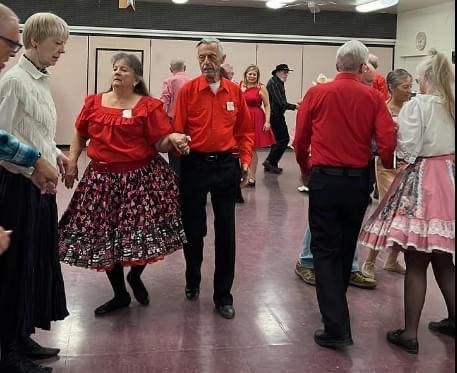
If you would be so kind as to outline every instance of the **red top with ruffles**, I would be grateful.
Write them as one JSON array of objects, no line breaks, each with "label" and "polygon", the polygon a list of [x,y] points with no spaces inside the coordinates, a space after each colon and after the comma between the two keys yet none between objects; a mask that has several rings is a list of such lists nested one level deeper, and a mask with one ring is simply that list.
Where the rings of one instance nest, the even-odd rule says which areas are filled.
[{"label": "red top with ruffles", "polygon": [[90,139],[87,154],[92,160],[109,163],[138,161],[152,158],[157,152],[154,145],[159,139],[171,133],[172,129],[166,114],[163,109],[163,102],[149,96],[143,96],[133,108],[127,110],[102,106],[102,94],[97,95],[91,95],[86,98],[84,106],[76,121],[75,125],[78,132],[82,137]]}]

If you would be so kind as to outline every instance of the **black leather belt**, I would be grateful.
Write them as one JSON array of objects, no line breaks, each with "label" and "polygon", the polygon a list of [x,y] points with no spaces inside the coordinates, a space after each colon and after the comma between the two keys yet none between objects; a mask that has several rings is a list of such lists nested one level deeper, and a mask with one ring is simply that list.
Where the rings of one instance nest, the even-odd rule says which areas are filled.
[{"label": "black leather belt", "polygon": [[202,162],[212,163],[221,162],[237,159],[239,158],[239,153],[228,152],[206,153],[195,152],[191,152],[188,156],[189,160],[194,160]]},{"label": "black leather belt", "polygon": [[368,174],[368,168],[357,168],[335,167],[313,166],[311,172],[313,174],[321,174],[335,176],[341,176],[358,177],[363,176]]}]

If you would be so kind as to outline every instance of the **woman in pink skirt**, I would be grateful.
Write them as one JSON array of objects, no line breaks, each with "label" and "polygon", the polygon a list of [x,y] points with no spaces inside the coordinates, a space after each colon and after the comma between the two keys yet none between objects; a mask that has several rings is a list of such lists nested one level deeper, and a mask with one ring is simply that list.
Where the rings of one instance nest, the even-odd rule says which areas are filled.
[{"label": "woman in pink skirt", "polygon": [[439,322],[431,322],[428,327],[435,332],[455,336],[455,269],[452,256],[455,252],[455,111],[454,94],[450,83],[454,81],[454,75],[450,63],[443,54],[432,51],[431,55],[424,60],[417,68],[418,81],[421,93],[404,105],[399,115],[399,126],[397,152],[401,170],[380,205],[362,229],[359,239],[360,244],[376,250],[399,248],[405,252],[406,270],[404,295],[405,315],[405,328],[387,332],[387,340],[410,353],[417,353],[419,348],[417,337],[418,326],[425,299],[427,280],[427,269],[430,263],[446,303],[449,317]]}]

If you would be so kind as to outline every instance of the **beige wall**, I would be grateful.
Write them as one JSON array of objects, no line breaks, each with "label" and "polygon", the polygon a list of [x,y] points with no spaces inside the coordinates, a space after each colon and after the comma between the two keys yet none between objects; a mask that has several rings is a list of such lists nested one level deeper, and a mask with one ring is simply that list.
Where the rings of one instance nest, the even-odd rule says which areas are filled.
[{"label": "beige wall", "polygon": [[[119,49],[136,50],[143,51],[145,80],[153,96],[160,97],[162,83],[169,75],[169,62],[175,58],[183,58],[187,64],[187,71],[190,76],[196,76],[200,73],[196,55],[196,41],[161,39],[71,35],[66,47],[66,52],[56,66],[49,69],[51,74],[50,83],[56,104],[58,115],[58,124],[56,138],[57,144],[69,144],[74,132],[74,122],[81,108],[86,95],[94,93],[97,80],[97,92],[103,91],[109,88],[111,71],[110,57]],[[293,69],[286,84],[286,90],[288,101],[295,104],[300,99],[321,71],[330,77],[335,75],[335,60],[336,46],[225,42],[224,46],[227,57],[226,62],[234,66],[235,74],[234,81],[239,82],[246,67],[252,63],[257,63],[261,72],[261,79],[265,84],[271,76],[271,72],[277,64],[286,63]],[[369,49],[380,57],[380,70],[385,73],[390,70],[393,52],[392,48],[375,47]],[[287,111],[286,118],[292,139],[293,138],[296,112]],[[8,67],[17,61],[17,57],[9,62]],[[98,51],[98,62],[96,70],[97,49]]]},{"label": "beige wall", "polygon": [[[431,47],[433,47],[451,57],[451,53],[455,48],[455,0],[419,9],[399,13],[397,19],[397,42],[395,50],[395,68],[407,68],[414,76],[417,63],[421,60],[421,56],[425,55]],[[427,37],[427,45],[423,51],[419,51],[416,47],[416,36],[418,32],[424,32]]]}]

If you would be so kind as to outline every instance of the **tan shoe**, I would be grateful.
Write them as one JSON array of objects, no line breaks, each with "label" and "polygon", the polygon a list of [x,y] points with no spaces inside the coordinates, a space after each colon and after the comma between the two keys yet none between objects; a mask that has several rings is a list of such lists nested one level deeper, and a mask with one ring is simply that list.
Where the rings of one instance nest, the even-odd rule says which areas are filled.
[{"label": "tan shoe", "polygon": [[295,268],[295,272],[297,275],[299,277],[306,283],[310,285],[315,286],[316,282],[315,278],[315,274],[314,270],[303,266],[298,260]]},{"label": "tan shoe", "polygon": [[383,268],[384,270],[397,273],[405,275],[404,274],[406,273],[406,269],[399,263],[396,261],[394,262],[387,262],[385,263]]},{"label": "tan shoe", "polygon": [[375,263],[370,261],[365,261],[362,266],[361,271],[364,277],[369,278],[373,280],[375,280],[375,273],[374,271],[375,267]]},{"label": "tan shoe", "polygon": [[363,275],[362,272],[358,271],[359,272],[352,272],[351,275],[350,279],[349,284],[353,286],[365,289],[373,289],[376,287],[377,283],[375,280],[370,278]]}]

